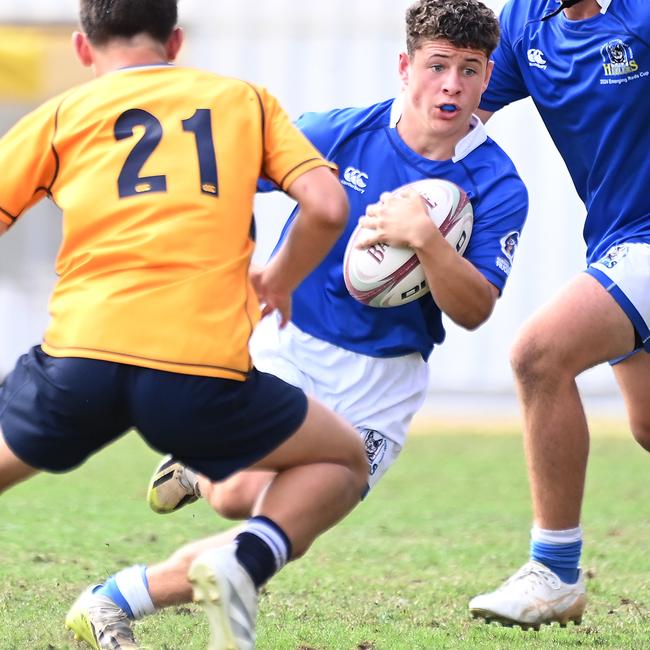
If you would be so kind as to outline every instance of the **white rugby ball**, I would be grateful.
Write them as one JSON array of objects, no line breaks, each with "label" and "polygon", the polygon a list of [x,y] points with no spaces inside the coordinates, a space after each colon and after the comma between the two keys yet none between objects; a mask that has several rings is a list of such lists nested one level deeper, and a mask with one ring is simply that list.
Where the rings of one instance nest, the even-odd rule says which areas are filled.
[{"label": "white rugby ball", "polygon": [[[366,230],[357,225],[350,238],[344,257],[344,276],[347,289],[354,298],[371,307],[393,307],[406,304],[425,295],[429,290],[423,270],[416,254],[409,247],[396,247],[385,244],[378,244],[367,249],[357,249],[354,244]],[[446,240],[462,255],[468,245],[473,225],[473,211],[472,206],[464,190],[452,182],[441,179],[423,179],[406,185],[420,193],[424,200],[430,217],[439,228]]]}]

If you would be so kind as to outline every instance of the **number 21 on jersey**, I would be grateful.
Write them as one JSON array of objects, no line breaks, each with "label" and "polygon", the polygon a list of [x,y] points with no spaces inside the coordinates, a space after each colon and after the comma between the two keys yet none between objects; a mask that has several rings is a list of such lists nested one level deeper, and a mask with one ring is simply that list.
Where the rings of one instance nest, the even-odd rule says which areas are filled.
[{"label": "number 21 on jersey", "polygon": [[[115,123],[114,132],[117,141],[133,137],[136,127],[144,127],[144,134],[129,153],[118,177],[118,189],[120,198],[154,192],[165,192],[167,188],[166,175],[140,176],[141,169],[160,143],[164,135],[162,124],[153,114],[141,109],[130,109],[121,114]],[[216,157],[213,138],[210,109],[197,109],[191,117],[181,121],[183,131],[194,135],[200,173],[200,192],[218,198],[218,179]]]}]

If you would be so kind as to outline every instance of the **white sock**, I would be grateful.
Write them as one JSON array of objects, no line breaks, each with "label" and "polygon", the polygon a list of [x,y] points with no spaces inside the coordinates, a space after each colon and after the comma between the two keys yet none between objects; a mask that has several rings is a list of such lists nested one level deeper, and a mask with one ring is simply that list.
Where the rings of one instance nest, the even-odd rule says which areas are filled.
[{"label": "white sock", "polygon": [[564,530],[552,530],[539,528],[535,523],[531,530],[531,541],[549,544],[560,545],[574,543],[582,540],[582,529],[579,525],[578,527]]},{"label": "white sock", "polygon": [[148,591],[148,587],[146,581],[146,567],[143,565],[136,565],[122,570],[114,575],[115,582],[119,590],[131,609],[134,619],[138,619],[144,616],[155,612],[155,608]]}]

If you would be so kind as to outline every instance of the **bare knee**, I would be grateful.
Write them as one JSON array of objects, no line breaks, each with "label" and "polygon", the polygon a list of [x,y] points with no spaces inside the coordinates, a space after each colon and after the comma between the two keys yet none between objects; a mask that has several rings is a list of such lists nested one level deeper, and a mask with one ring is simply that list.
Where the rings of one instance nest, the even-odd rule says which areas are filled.
[{"label": "bare knee", "polygon": [[224,518],[234,520],[248,519],[254,512],[256,503],[273,476],[274,473],[249,471],[237,474],[222,482],[211,484],[205,496],[214,510]]},{"label": "bare knee", "polygon": [[635,439],[645,450],[650,452],[650,420],[637,420],[630,423],[633,435]]},{"label": "bare knee", "polygon": [[570,369],[567,358],[563,358],[557,346],[549,336],[540,335],[533,330],[525,330],[514,343],[510,355],[510,363],[519,387],[525,392],[529,390],[538,391],[546,386],[551,386],[566,380],[573,380],[575,376]]},{"label": "bare knee", "polygon": [[514,374],[519,384],[527,385],[538,383],[550,374],[551,370],[551,365],[549,361],[549,357],[545,354],[545,346],[537,342],[530,337],[520,337],[514,344],[510,353],[510,363]]}]

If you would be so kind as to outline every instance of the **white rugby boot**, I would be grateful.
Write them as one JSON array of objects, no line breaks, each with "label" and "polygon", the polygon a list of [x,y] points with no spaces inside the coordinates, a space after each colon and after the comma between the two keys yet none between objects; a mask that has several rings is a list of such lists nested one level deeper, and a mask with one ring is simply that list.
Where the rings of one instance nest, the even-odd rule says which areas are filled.
[{"label": "white rugby boot", "polygon": [[202,606],[208,618],[211,634],[211,639],[207,650],[253,650],[255,646],[255,633],[258,593],[253,581],[245,569],[238,561],[235,554],[236,544],[208,550],[197,557],[190,566],[188,577],[193,587],[193,600]]},{"label": "white rugby boot", "polygon": [[71,630],[75,635],[75,639],[85,641],[88,645],[96,650],[136,650],[140,648],[135,640],[131,627],[131,621],[126,614],[116,603],[106,596],[93,593],[94,586],[85,590],[74,603],[66,616],[65,627]]},{"label": "white rugby boot", "polygon": [[198,484],[198,475],[170,455],[164,457],[156,468],[149,482],[147,494],[147,502],[153,511],[160,514],[170,513],[198,500],[201,496]]},{"label": "white rugby boot", "polygon": [[531,628],[538,630],[541,625],[556,622],[563,626],[572,620],[576,625],[581,623],[586,604],[586,594],[582,572],[579,573],[578,581],[574,584],[563,583],[558,576],[544,565],[534,561],[529,561],[495,591],[477,596],[469,602],[470,614],[475,618],[481,618],[487,623],[498,622],[505,626],[519,625],[524,630]]}]

